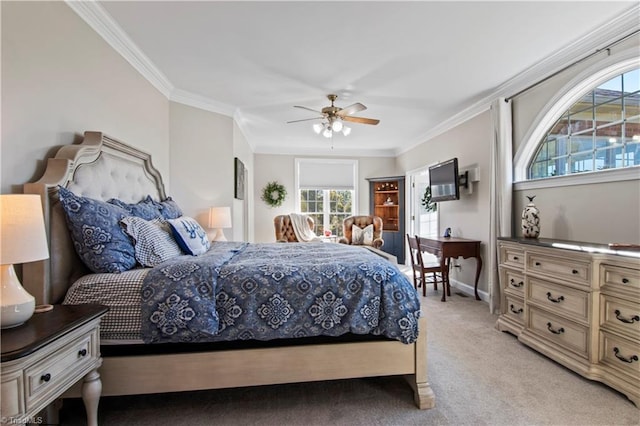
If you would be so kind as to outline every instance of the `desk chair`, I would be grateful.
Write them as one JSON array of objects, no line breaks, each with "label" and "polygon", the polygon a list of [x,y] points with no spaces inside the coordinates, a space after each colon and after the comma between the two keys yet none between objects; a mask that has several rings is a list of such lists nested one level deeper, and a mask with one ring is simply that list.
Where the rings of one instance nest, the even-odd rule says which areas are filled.
[{"label": "desk chair", "polygon": [[[423,270],[426,272],[433,272],[434,283],[436,279],[436,275],[438,273],[443,286],[443,292],[445,292],[447,296],[451,296],[450,287],[448,280],[448,265],[447,260],[443,256],[442,250],[441,246],[434,244],[433,241],[426,238],[416,236],[419,248],[420,260],[422,263]],[[435,259],[427,261],[426,262],[423,253],[434,255]],[[423,287],[423,292],[427,291]],[[434,286],[436,290],[438,289]]]},{"label": "desk chair", "polygon": [[[423,296],[426,296],[426,284],[433,284],[436,291],[437,291],[438,275],[436,274],[440,273],[440,280],[442,283],[442,267],[440,259],[433,261],[425,262],[420,244],[419,236],[412,237],[408,234],[406,235],[409,246],[409,251],[412,265],[414,286],[417,290],[421,286],[423,290]],[[427,279],[427,274],[432,274],[431,280]]]}]

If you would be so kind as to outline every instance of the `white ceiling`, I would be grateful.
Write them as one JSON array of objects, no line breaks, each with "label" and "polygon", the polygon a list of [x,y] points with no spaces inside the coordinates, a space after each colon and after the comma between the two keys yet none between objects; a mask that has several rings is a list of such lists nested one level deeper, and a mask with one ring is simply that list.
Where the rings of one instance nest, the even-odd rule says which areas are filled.
[{"label": "white ceiling", "polygon": [[[583,41],[601,32],[611,31],[610,24],[637,6],[637,1],[499,2],[389,1],[385,2],[341,1],[230,2],[208,1],[102,1],[95,4],[119,38],[132,51],[139,51],[143,66],[169,87],[168,98],[234,116],[252,148],[259,153],[346,155],[395,155],[429,139],[452,115],[469,114],[498,94],[507,96],[524,87],[534,75],[560,65],[550,60],[560,55],[566,60]],[[325,96],[330,93],[338,94],[337,106],[343,107],[355,102],[362,102],[369,108],[355,115],[380,119],[378,126],[353,124],[351,136],[335,135],[333,143],[311,131],[312,121],[290,124],[286,121],[315,117],[312,112],[292,107],[299,104],[317,110],[329,104]]]}]

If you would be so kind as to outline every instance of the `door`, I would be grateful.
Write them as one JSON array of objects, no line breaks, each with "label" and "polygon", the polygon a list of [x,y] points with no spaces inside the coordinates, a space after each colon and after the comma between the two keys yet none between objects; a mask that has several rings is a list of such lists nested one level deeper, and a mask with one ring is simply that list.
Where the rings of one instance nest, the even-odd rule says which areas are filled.
[{"label": "door", "polygon": [[410,209],[410,218],[409,235],[417,235],[423,237],[437,237],[439,234],[439,218],[437,208],[437,204],[427,204],[428,199],[425,194],[429,184],[428,166],[424,168],[417,170],[411,173],[410,178],[410,201],[409,205]]}]

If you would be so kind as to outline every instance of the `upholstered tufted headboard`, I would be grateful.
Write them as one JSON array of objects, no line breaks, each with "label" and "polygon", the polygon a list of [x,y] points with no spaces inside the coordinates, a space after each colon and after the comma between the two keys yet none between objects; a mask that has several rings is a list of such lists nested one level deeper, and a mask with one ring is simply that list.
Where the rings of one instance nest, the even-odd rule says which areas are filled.
[{"label": "upholstered tufted headboard", "polygon": [[141,200],[149,194],[157,201],[166,198],[162,177],[152,164],[150,155],[98,132],[84,132],[84,138],[81,144],[65,146],[58,150],[54,158],[49,158],[44,174],[37,182],[24,184],[24,192],[39,194],[42,198],[45,220],[50,246],[50,258],[42,261],[23,264],[23,285],[36,299],[37,304],[61,302],[69,286],[79,277],[89,272],[76,254],[70,238],[63,211],[58,198],[58,185],[66,187],[76,194],[105,201],[112,198],[117,198],[128,203],[133,203]]}]

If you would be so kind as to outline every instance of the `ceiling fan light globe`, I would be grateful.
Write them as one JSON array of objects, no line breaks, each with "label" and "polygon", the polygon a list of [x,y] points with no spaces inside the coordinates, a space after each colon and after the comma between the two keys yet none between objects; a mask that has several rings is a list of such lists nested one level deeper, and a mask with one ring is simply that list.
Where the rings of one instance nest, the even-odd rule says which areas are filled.
[{"label": "ceiling fan light globe", "polygon": [[317,123],[312,125],[313,129],[316,134],[320,134],[321,133],[323,129],[323,125],[321,123]]},{"label": "ceiling fan light globe", "polygon": [[330,127],[326,128],[325,129],[322,134],[323,134],[324,137],[329,138],[332,136],[332,131]]},{"label": "ceiling fan light globe", "polygon": [[342,128],[342,132],[344,136],[348,136],[351,132],[351,128],[347,126],[345,126]]},{"label": "ceiling fan light globe", "polygon": [[341,121],[337,120],[333,122],[331,126],[333,131],[339,132],[343,129],[343,125]]}]

